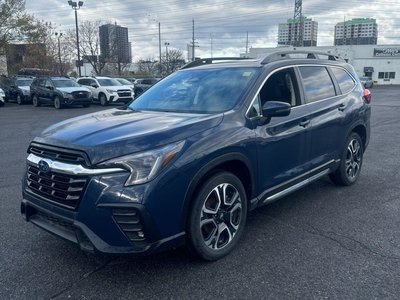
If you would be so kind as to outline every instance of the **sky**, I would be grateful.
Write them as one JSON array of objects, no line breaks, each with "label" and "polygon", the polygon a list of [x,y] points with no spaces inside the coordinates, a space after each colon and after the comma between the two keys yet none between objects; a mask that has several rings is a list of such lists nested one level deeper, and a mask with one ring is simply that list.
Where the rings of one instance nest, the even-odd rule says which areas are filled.
[{"label": "sky", "polygon": [[[168,49],[180,49],[187,59],[187,46],[192,40],[193,29],[192,25],[194,20],[195,53],[195,57],[216,57],[237,56],[241,53],[245,53],[247,41],[249,48],[273,47],[277,46],[278,25],[293,17],[295,0],[196,0],[150,0],[146,1],[124,0],[84,0],[84,4],[78,12],[78,21],[101,21],[105,23],[116,23],[129,29],[129,40],[132,44],[132,53],[134,61],[141,59],[158,59],[159,43],[158,25],[160,23],[162,52],[165,51],[165,43],[169,43]],[[378,25],[378,44],[400,44],[400,0],[303,0],[303,15],[318,22],[318,46],[333,46],[334,27],[336,23],[355,18],[376,18]],[[52,23],[56,30],[61,32],[75,29],[74,12],[65,0],[26,0],[26,11],[37,18]]]}]

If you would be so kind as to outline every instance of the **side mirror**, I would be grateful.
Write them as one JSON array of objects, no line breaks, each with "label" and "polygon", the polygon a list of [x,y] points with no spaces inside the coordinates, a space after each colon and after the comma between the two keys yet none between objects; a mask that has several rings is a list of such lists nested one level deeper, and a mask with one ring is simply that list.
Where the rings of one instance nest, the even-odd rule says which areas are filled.
[{"label": "side mirror", "polygon": [[288,116],[291,111],[291,105],[285,102],[275,101],[268,101],[263,105],[262,109],[262,113],[263,117],[267,118]]},{"label": "side mirror", "polygon": [[53,87],[51,86],[46,86],[46,89],[53,90]]},{"label": "side mirror", "polygon": [[98,85],[96,83],[93,83],[89,85],[94,88],[98,88]]}]

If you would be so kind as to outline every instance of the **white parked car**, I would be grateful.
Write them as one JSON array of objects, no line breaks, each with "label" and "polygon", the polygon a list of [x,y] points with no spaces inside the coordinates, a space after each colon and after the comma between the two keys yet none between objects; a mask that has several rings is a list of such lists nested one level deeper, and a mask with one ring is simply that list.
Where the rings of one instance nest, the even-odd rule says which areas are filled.
[{"label": "white parked car", "polygon": [[4,106],[5,102],[5,95],[4,91],[0,88],[0,106]]},{"label": "white parked car", "polygon": [[102,106],[108,105],[110,103],[115,103],[120,102],[127,103],[131,101],[134,97],[134,91],[128,86],[121,85],[118,81],[112,78],[108,77],[82,77],[77,79],[77,83],[90,89],[92,93],[94,101],[98,101]]}]

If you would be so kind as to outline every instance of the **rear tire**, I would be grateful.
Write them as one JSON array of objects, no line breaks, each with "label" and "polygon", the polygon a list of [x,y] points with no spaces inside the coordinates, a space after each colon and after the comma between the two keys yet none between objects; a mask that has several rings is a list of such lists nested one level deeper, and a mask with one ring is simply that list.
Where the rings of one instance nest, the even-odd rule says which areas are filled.
[{"label": "rear tire", "polygon": [[189,212],[187,228],[188,247],[194,254],[207,261],[214,261],[219,259],[231,252],[238,242],[244,231],[247,213],[247,200],[245,190],[241,181],[233,173],[221,172],[216,174],[204,183],[195,196],[194,201]]},{"label": "rear tire", "polygon": [[32,104],[34,107],[38,107],[40,106],[40,102],[37,96],[35,94],[32,98]]},{"label": "rear tire", "polygon": [[355,183],[359,177],[362,165],[363,159],[363,151],[364,153],[363,143],[360,137],[356,132],[352,132],[347,139],[346,146],[342,153],[341,158],[340,165],[338,169],[334,172],[329,175],[331,180],[336,184],[345,186],[349,186]]}]

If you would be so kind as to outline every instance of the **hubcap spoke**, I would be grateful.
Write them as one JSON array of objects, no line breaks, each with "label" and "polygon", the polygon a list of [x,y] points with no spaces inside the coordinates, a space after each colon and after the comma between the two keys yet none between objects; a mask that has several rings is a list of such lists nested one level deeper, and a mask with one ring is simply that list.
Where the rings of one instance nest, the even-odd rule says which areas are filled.
[{"label": "hubcap spoke", "polygon": [[233,239],[239,228],[242,216],[242,201],[238,190],[232,185],[228,183],[222,183],[213,188],[204,201],[200,218],[200,228],[205,245],[214,250],[218,250],[223,248],[229,244]]},{"label": "hubcap spoke", "polygon": [[350,142],[348,146],[345,164],[346,173],[347,175],[350,179],[354,179],[358,174],[360,169],[361,161],[361,148],[360,144],[358,140],[355,139],[351,141]]}]

